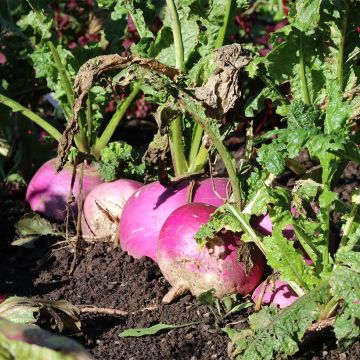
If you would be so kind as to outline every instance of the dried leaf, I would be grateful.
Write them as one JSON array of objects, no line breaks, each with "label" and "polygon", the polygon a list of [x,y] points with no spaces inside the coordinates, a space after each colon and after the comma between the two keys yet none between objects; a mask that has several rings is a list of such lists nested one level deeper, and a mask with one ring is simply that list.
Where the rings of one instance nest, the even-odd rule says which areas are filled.
[{"label": "dried leaf", "polygon": [[101,74],[113,70],[120,70],[125,69],[133,65],[138,65],[144,68],[149,69],[155,72],[166,75],[173,79],[180,74],[178,70],[162,64],[156,60],[130,56],[126,57],[122,57],[116,54],[111,55],[105,55],[96,57],[86,62],[80,69],[75,79],[74,86],[75,90],[78,95],[73,108],[73,112],[63,133],[63,135],[58,144],[58,152],[57,171],[61,171],[67,160],[67,155],[72,145],[74,136],[78,130],[78,120],[79,114],[87,98],[91,88],[96,79],[98,79]]},{"label": "dried leaf", "polygon": [[239,83],[239,76],[242,68],[249,63],[250,58],[241,54],[241,48],[240,44],[233,44],[231,45],[227,45],[215,50],[214,61],[216,65],[216,69],[210,77],[204,86],[195,88],[195,95],[197,99],[203,102],[208,109],[207,114],[211,117],[219,119],[232,108],[234,107],[235,103],[239,98],[241,94]]}]

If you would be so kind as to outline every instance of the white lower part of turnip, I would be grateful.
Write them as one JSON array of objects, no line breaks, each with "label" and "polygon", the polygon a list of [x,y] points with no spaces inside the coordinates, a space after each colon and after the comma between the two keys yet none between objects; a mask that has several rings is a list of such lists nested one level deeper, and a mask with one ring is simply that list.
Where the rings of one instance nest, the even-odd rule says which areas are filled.
[{"label": "white lower part of turnip", "polygon": [[101,184],[94,188],[88,195],[85,200],[83,210],[81,221],[82,235],[89,237],[108,237],[114,239],[117,237],[119,220],[122,212],[123,207],[130,196],[144,185],[134,180],[126,179],[120,179],[115,181]]}]

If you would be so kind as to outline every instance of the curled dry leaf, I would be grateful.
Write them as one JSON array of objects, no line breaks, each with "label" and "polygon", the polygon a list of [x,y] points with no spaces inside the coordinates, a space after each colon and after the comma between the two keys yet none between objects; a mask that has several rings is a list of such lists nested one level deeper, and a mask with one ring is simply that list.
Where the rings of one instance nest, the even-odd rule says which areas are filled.
[{"label": "curled dry leaf", "polygon": [[61,171],[67,160],[67,155],[72,145],[74,136],[78,130],[78,120],[79,114],[88,96],[88,94],[94,82],[102,74],[109,71],[126,69],[132,65],[138,65],[145,69],[149,69],[155,72],[166,75],[173,79],[179,74],[178,70],[167,66],[153,59],[128,56],[129,57],[122,57],[116,54],[111,55],[105,55],[96,57],[86,62],[80,69],[76,77],[74,84],[75,90],[78,95],[73,108],[73,113],[69,119],[68,124],[58,145],[58,152],[57,171]]},{"label": "curled dry leaf", "polygon": [[207,112],[209,116],[214,118],[219,119],[232,108],[234,107],[235,103],[241,94],[239,83],[239,75],[243,67],[249,63],[251,57],[242,55],[242,52],[240,44],[234,44],[221,47],[214,52],[214,61],[216,65],[216,69],[210,77],[204,86],[195,88],[195,95],[198,100],[202,101],[207,108]]}]

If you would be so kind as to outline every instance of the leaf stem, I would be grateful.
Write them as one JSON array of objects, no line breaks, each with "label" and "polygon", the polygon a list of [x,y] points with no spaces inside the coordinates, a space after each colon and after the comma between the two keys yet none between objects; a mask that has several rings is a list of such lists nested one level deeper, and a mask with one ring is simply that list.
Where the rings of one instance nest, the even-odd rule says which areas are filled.
[{"label": "leaf stem", "polygon": [[116,111],[100,137],[96,141],[94,145],[91,150],[92,154],[97,158],[99,158],[102,150],[104,149],[110,140],[116,129],[121,120],[134,99],[140,91],[142,85],[142,81],[140,79],[134,86],[131,92],[121,105]]},{"label": "leaf stem", "polygon": [[71,83],[66,73],[66,71],[63,65],[59,54],[55,46],[52,41],[48,41],[47,43],[49,47],[54,61],[57,69],[59,73],[67,98],[70,107],[72,108],[74,104],[75,100],[75,98]]},{"label": "leaf stem", "polygon": [[225,9],[223,22],[222,26],[219,31],[218,36],[216,40],[215,46],[216,48],[220,48],[223,45],[226,33],[227,27],[231,9],[232,1],[233,0],[227,0],[226,3]]},{"label": "leaf stem", "polygon": [[269,88],[276,92],[279,97],[280,97],[279,101],[284,105],[285,104],[289,104],[289,101],[286,97],[281,91],[277,85],[269,78],[264,74],[259,71],[257,74],[257,75],[262,82]]},{"label": "leaf stem", "polygon": [[[183,175],[187,170],[188,167],[185,156],[182,135],[182,117],[183,116],[179,115],[171,122],[170,127],[170,147],[174,169],[176,177]],[[166,0],[167,6],[169,10],[172,21],[172,29],[174,41],[176,62],[176,68],[183,72],[185,69],[184,54],[184,50],[182,38],[181,27],[177,11],[174,0]]]},{"label": "leaf stem", "polygon": [[172,20],[172,29],[173,33],[175,50],[176,60],[176,68],[180,70],[181,71],[185,71],[184,52],[183,43],[182,38],[181,27],[177,11],[175,5],[174,0],[166,0],[167,6],[169,10]]},{"label": "leaf stem", "polygon": [[[66,72],[66,70],[62,63],[60,55],[52,41],[46,41],[49,47],[54,61],[57,69],[59,73],[62,85],[67,97],[68,103],[71,109],[75,102],[75,98],[73,89],[69,78]],[[79,126],[80,132],[76,136],[76,144],[80,151],[84,152],[88,152],[89,148],[88,147],[87,139],[85,135],[84,129],[84,125],[82,121],[79,121]]]},{"label": "leaf stem", "polygon": [[188,165],[184,153],[183,141],[182,136],[182,115],[178,115],[170,124],[170,147],[174,169],[175,175],[176,177],[180,177],[188,171]]},{"label": "leaf stem", "polygon": [[86,105],[86,116],[87,130],[87,134],[88,142],[89,146],[91,146],[92,140],[92,106],[90,96],[90,92],[88,98],[87,96]]},{"label": "leaf stem", "polygon": [[45,120],[27,108],[23,106],[14,100],[9,98],[4,95],[0,94],[0,103],[10,108],[14,112],[18,112],[32,121],[50,134],[58,143],[62,135],[56,128],[51,125]]},{"label": "leaf stem", "polygon": [[201,144],[201,146],[198,152],[197,153],[196,157],[192,163],[190,164],[188,172],[191,174],[192,173],[197,173],[201,171],[204,167],[208,160],[208,156],[209,152],[207,148],[203,145],[205,144]]},{"label": "leaf stem", "polygon": [[321,311],[320,316],[320,320],[324,320],[330,318],[334,312],[337,306],[338,306],[338,303],[333,297],[325,306],[323,310]]},{"label": "leaf stem", "polygon": [[[330,205],[326,205],[323,216],[324,220],[323,223],[325,227],[324,231],[325,239],[325,245],[323,253],[323,265],[325,269],[329,264],[329,246],[330,226]],[[329,186],[326,185],[328,184],[324,184],[324,190],[326,191],[330,191]]]},{"label": "leaf stem", "polygon": [[345,7],[345,11],[343,21],[342,23],[341,36],[338,55],[337,62],[337,76],[339,84],[340,89],[342,92],[343,88],[343,72],[344,54],[345,40],[347,27],[349,8],[349,6],[346,0],[343,0]]},{"label": "leaf stem", "polygon": [[[201,171],[205,165],[207,161],[208,157],[208,151],[205,146],[201,141],[203,132],[202,128],[198,124],[196,127],[196,133],[190,149],[189,166],[189,173],[195,173]],[[217,39],[216,38],[215,48],[219,48],[223,45],[225,37],[229,19],[232,4],[232,0],[227,0],[225,7],[225,9],[222,27],[220,28]],[[200,145],[197,144],[200,136]]]},{"label": "leaf stem", "polygon": [[300,75],[301,85],[303,97],[303,100],[306,105],[310,105],[310,98],[309,93],[306,76],[305,62],[304,53],[303,34],[304,33],[300,32],[299,43],[299,57]]},{"label": "leaf stem", "polygon": [[189,162],[189,167],[190,165],[189,172],[192,165],[192,164],[195,160],[200,147],[202,143],[203,130],[199,124],[195,123],[195,133],[192,139],[191,145],[188,162]]},{"label": "leaf stem", "polygon": [[265,251],[264,247],[262,243],[251,226],[249,225],[248,224],[244,216],[239,210],[235,208],[230,204],[226,204],[226,205],[233,215],[237,218],[240,223],[243,230],[247,232],[250,235],[254,242],[257,246],[262,252],[265,256]]},{"label": "leaf stem", "polygon": [[360,196],[355,194],[354,199],[354,200],[349,216],[345,225],[344,231],[340,242],[340,247],[345,246],[352,229],[353,225],[360,203]]},{"label": "leaf stem", "polygon": [[233,157],[228,151],[224,145],[220,137],[220,134],[216,134],[212,126],[213,120],[206,117],[200,114],[200,111],[195,110],[197,107],[188,96],[185,95],[184,97],[180,97],[179,101],[182,106],[189,114],[193,116],[194,120],[202,127],[209,138],[219,153],[223,161],[229,177],[232,188],[235,203],[240,207],[242,203],[241,198],[240,184],[238,179],[235,165],[235,161]]}]

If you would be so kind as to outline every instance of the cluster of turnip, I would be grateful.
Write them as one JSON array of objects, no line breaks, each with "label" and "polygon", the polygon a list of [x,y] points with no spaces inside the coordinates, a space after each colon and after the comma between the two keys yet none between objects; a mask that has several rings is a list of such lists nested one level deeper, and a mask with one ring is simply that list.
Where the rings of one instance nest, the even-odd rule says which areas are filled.
[{"label": "cluster of turnip", "polygon": [[[214,212],[229,197],[229,179],[224,177],[200,178],[194,181],[183,180],[175,185],[166,188],[157,181],[144,185],[131,179],[119,179],[112,182],[103,182],[95,167],[87,163],[83,175],[82,189],[84,201],[81,223],[83,236],[94,237],[112,237],[119,239],[121,248],[136,258],[146,256],[157,262],[164,276],[173,287],[164,298],[163,302],[170,302],[178,296],[188,291],[195,295],[214,288],[217,297],[221,297],[235,293],[243,295],[251,294],[254,289],[253,300],[257,302],[260,292],[265,305],[272,302],[281,308],[296,300],[296,295],[287,283],[277,281],[273,286],[259,284],[263,276],[265,263],[263,255],[255,246],[250,253],[252,267],[250,269],[239,259],[238,252],[242,237],[238,234],[224,231],[208,241],[201,249],[195,239],[195,235],[203,225],[207,223]],[[55,169],[55,158],[44,164],[37,172],[29,184],[26,195],[26,199],[33,210],[51,218],[64,221],[73,172],[73,166],[66,166],[58,174]],[[256,229],[264,234],[271,233],[271,222],[268,214],[255,224]],[[77,199],[79,191],[79,174],[80,170],[78,166],[73,187],[74,199],[71,206],[72,214],[77,214]]]}]

